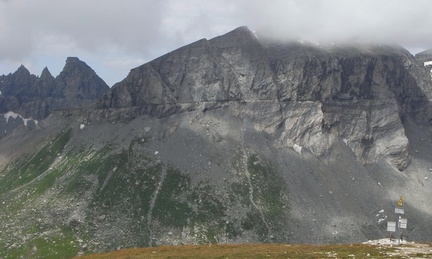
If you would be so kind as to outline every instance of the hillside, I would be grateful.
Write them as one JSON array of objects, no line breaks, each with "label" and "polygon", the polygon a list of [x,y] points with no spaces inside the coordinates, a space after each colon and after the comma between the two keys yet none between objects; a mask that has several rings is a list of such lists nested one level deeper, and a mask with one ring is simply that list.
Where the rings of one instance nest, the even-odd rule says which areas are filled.
[{"label": "hillside", "polygon": [[[410,220],[405,235],[409,240],[428,241],[432,232],[430,200],[432,193],[432,175],[431,108],[432,86],[429,68],[399,46],[364,45],[326,46],[297,42],[275,42],[257,36],[244,26],[211,40],[204,39],[180,48],[132,70],[125,79],[105,91],[93,73],[67,79],[71,73],[60,73],[48,100],[57,100],[54,93],[59,92],[60,103],[68,105],[49,109],[47,115],[32,123],[22,119],[31,117],[22,104],[17,110],[3,106],[5,119],[0,124],[6,131],[0,142],[0,257],[68,258],[80,254],[116,250],[122,248],[191,244],[290,243],[330,244],[359,242],[386,237],[386,220],[396,220],[393,207],[401,194],[405,199],[405,216]],[[10,101],[20,94],[5,91],[13,87],[3,84],[1,90]],[[35,88],[32,75],[23,86],[23,93]],[[38,91],[39,100],[44,91]],[[78,60],[73,58],[65,65]],[[88,97],[80,98],[78,92]]]}]

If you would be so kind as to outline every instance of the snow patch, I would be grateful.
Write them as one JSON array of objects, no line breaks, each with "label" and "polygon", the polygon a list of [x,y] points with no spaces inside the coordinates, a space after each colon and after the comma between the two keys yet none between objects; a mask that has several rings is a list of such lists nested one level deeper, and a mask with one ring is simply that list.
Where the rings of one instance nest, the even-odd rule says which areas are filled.
[{"label": "snow patch", "polygon": [[381,209],[376,216],[378,219],[378,223],[382,223],[383,222],[387,219],[387,215],[384,214],[384,209]]},{"label": "snow patch", "polygon": [[408,242],[404,240],[393,239],[385,238],[386,239],[371,240],[364,242],[363,243],[363,244],[378,245],[382,244],[385,245],[393,245],[398,244],[398,241],[400,244],[404,244]]},{"label": "snow patch", "polygon": [[295,150],[298,154],[302,154],[302,147],[296,144],[294,144],[293,146],[294,152]]},{"label": "snow patch", "polygon": [[85,128],[85,124],[80,124],[80,130],[81,130]]},{"label": "snow patch", "polygon": [[34,121],[37,126],[38,122],[38,121],[31,118],[25,118],[22,116],[14,112],[10,111],[4,114],[3,115],[6,121],[7,124],[9,120],[9,118],[17,119],[18,117],[22,119],[24,123],[25,126],[27,126],[28,121]]},{"label": "snow patch", "polygon": [[6,113],[5,112],[4,116],[7,121],[10,117],[11,117],[15,119],[19,116],[20,117],[21,117],[20,115],[11,111],[10,111]]},{"label": "snow patch", "polygon": [[380,223],[386,220],[387,217],[386,214],[384,218],[380,218],[378,219],[378,223]]},{"label": "snow patch", "polygon": [[[424,66],[432,66],[432,61],[426,61],[425,63],[424,61]],[[431,79],[432,77],[432,68],[430,71]]]}]

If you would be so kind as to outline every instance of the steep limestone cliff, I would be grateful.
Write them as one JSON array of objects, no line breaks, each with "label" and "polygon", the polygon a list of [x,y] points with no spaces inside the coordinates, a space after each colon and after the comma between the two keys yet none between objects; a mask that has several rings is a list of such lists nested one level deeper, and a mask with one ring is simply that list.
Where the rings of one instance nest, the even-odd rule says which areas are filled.
[{"label": "steep limestone cliff", "polygon": [[[255,107],[258,102],[262,108],[275,112],[271,115],[265,114],[266,118],[254,115],[253,120],[255,127],[272,134],[277,134],[283,146],[292,147],[296,145],[306,148],[319,157],[325,156],[329,145],[342,140],[354,153],[359,161],[366,163],[377,161],[385,157],[390,157],[398,168],[403,169],[409,162],[407,151],[408,142],[401,119],[404,116],[413,116],[414,107],[423,102],[427,104],[430,93],[430,81],[416,79],[414,73],[418,74],[421,69],[418,63],[406,50],[397,46],[368,46],[360,45],[341,46],[333,45],[325,46],[296,42],[282,43],[260,38],[245,27],[241,27],[225,35],[209,40],[203,39],[174,51],[132,70],[126,79],[114,86],[110,92],[103,97],[98,105],[102,108],[141,107],[156,105],[175,106],[188,104],[197,108],[204,103],[222,103],[243,102],[246,106]],[[271,124],[267,124],[268,116],[272,117]]]}]

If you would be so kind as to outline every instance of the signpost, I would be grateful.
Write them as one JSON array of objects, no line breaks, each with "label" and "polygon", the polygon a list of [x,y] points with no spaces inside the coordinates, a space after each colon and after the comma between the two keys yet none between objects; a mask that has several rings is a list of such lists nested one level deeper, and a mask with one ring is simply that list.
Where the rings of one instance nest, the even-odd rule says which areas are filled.
[{"label": "signpost", "polygon": [[404,208],[395,207],[395,213],[398,214],[404,214]]},{"label": "signpost", "polygon": [[388,221],[387,224],[387,231],[390,232],[395,232],[396,230],[396,222],[392,221]]},{"label": "signpost", "polygon": [[403,240],[403,229],[407,229],[407,218],[401,218],[404,213],[403,202],[404,204],[403,198],[401,195],[399,201],[395,204],[397,205],[395,208],[395,213],[398,214],[398,218],[397,222],[393,221],[388,221],[387,224],[387,232],[390,232],[390,241],[392,238],[392,233],[396,233],[397,237],[399,233],[399,238],[397,238],[398,242],[399,245],[401,240]]},{"label": "signpost", "polygon": [[406,229],[407,227],[407,219],[405,218],[400,218],[399,221],[399,228],[402,229]]}]

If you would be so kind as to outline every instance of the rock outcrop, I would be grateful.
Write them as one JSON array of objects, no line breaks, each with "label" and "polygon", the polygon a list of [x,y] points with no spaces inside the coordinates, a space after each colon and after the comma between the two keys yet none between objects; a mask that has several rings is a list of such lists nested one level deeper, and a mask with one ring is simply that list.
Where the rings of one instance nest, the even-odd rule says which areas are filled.
[{"label": "rock outcrop", "polygon": [[[333,45],[325,46],[296,42],[282,43],[260,38],[245,27],[241,27],[225,35],[209,40],[203,39],[176,50],[132,70],[126,79],[117,84],[102,99],[98,106],[102,108],[112,108],[162,106],[198,106],[205,103],[243,102],[245,107],[249,107],[255,127],[279,136],[281,145],[290,147],[298,145],[308,149],[317,156],[325,156],[327,148],[337,141],[342,141],[349,146],[359,160],[365,163],[377,161],[385,157],[391,157],[399,168],[403,169],[409,162],[407,154],[408,141],[404,134],[404,128],[400,118],[412,115],[415,105],[423,101],[427,102],[429,96],[425,92],[430,86],[430,82],[417,82],[412,71],[418,71],[419,64],[409,52],[398,46],[341,46]],[[267,112],[257,115],[256,103]]]},{"label": "rock outcrop", "polygon": [[40,77],[33,75],[22,65],[12,74],[0,76],[0,113],[5,113],[11,111],[18,113],[22,116],[32,118],[38,120],[46,118],[53,110],[61,109],[82,108],[88,108],[109,89],[108,85],[85,63],[77,58],[69,57],[66,61],[66,65],[58,76],[54,78],[49,71],[48,68],[44,68]]},{"label": "rock outcrop", "polygon": [[[93,106],[97,99],[110,89],[108,85],[85,63],[74,57],[69,57],[66,61],[66,65],[58,76],[54,78],[46,67],[43,70],[40,77],[31,74],[22,64],[15,73],[0,76],[0,114],[4,114],[5,120],[0,122],[0,137],[4,136],[12,132],[16,128],[23,125],[27,127],[26,121],[30,120],[36,123],[50,115],[55,110],[66,109],[89,108]],[[9,113],[15,116],[8,116]]]},{"label": "rock outcrop", "polygon": [[428,62],[432,61],[432,49],[427,49],[429,50],[426,50],[416,54],[415,57],[415,58],[421,62]]},{"label": "rock outcrop", "polygon": [[55,88],[58,93],[65,98],[66,103],[62,109],[69,108],[87,108],[103,95],[109,88],[105,82],[85,63],[74,57],[68,57],[66,63],[63,69],[55,79]]}]

